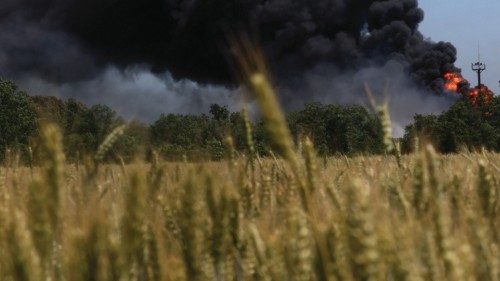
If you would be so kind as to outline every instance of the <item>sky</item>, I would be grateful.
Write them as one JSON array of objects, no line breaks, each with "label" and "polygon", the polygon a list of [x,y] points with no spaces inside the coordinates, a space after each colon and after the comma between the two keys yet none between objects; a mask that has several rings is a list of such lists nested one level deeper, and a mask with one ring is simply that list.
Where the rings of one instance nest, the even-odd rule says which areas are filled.
[{"label": "sky", "polygon": [[479,44],[482,61],[487,64],[487,69],[483,74],[483,84],[487,85],[492,91],[498,94],[500,93],[499,83],[500,75],[500,1],[496,0],[420,0],[419,4],[425,13],[425,18],[420,27],[421,33],[435,41],[447,41],[453,43],[458,51],[458,60],[456,65],[462,69],[463,76],[470,81],[473,86],[477,83],[476,75],[471,69],[471,63],[476,62],[478,57],[478,44]]},{"label": "sky", "polygon": [[[165,14],[156,12],[156,6],[146,5],[142,13],[131,8],[142,0],[121,0],[121,13],[112,13],[114,17],[101,24],[100,18],[101,10],[94,7],[108,6],[99,1],[76,0],[67,2],[74,4],[60,8],[51,0],[28,1],[0,0],[0,20],[6,15],[6,23],[0,24],[0,74],[16,81],[22,89],[34,95],[53,95],[64,99],[75,98],[88,105],[106,104],[126,118],[133,118],[152,123],[162,113],[194,113],[207,112],[210,104],[215,102],[229,106],[231,110],[239,110],[242,101],[239,91],[221,85],[218,80],[225,75],[212,75],[220,72],[220,57],[212,55],[220,50],[219,37],[205,36],[206,30],[219,29],[219,23],[211,20],[210,15],[233,23],[232,14],[217,14],[220,7],[214,4],[202,6],[202,12],[192,14],[190,9],[168,9],[175,23],[163,30]],[[302,11],[290,0],[266,0],[269,5],[257,10],[263,21],[259,28],[267,30],[264,34],[277,34],[281,36],[262,38],[262,45],[273,52],[268,53],[275,69],[296,75],[300,79],[282,79],[286,87],[279,87],[287,109],[301,107],[304,100],[338,104],[367,104],[363,85],[367,80],[375,92],[382,96],[388,80],[397,80],[391,92],[398,93],[394,108],[401,112],[390,112],[402,127],[413,119],[413,114],[439,114],[455,101],[447,96],[436,97],[432,92],[416,87],[415,79],[428,86],[435,85],[439,88],[442,81],[434,76],[436,69],[451,62],[448,55],[451,46],[444,44],[426,59],[439,62],[422,64],[418,60],[424,48],[418,48],[418,55],[404,57],[405,61],[416,68],[411,70],[420,73],[412,80],[391,59],[393,54],[381,54],[388,60],[386,65],[373,66],[364,62],[349,71],[339,68],[343,60],[366,52],[367,48],[352,39],[359,35],[360,30],[331,34],[327,26],[333,22],[348,22],[357,18],[343,17],[342,4],[351,0],[316,0],[304,4],[318,15],[305,24]],[[451,42],[458,50],[457,66],[463,69],[463,75],[475,86],[477,77],[471,70],[471,63],[476,62],[479,42],[483,60],[488,66],[482,82],[499,94],[500,66],[500,37],[495,32],[500,23],[500,0],[418,0],[418,5],[425,11],[425,18],[418,29],[428,40]],[[390,17],[384,17],[384,12],[399,5],[399,1],[389,1],[374,8],[369,12],[379,17],[378,30],[367,44],[376,49],[384,45],[387,39],[410,30],[414,31],[421,19],[421,13],[411,5],[405,6],[406,10],[392,9],[401,13],[398,17],[405,18],[404,24],[392,24]],[[79,14],[80,6],[74,3],[89,5],[81,16],[59,19],[59,14]],[[326,14],[318,3],[337,3],[341,6],[331,8]],[[148,66],[152,62],[165,66],[153,74]],[[115,22],[135,27],[132,34]],[[300,42],[291,48],[282,49],[288,42]],[[175,6],[190,1],[166,1]],[[143,20],[142,14],[157,15],[149,20]],[[246,0],[235,0],[223,3],[246,3]],[[131,42],[139,42],[138,46],[129,46]],[[359,17],[367,13],[359,10]],[[158,41],[158,37],[169,40]],[[282,24],[268,24],[276,21]]]}]

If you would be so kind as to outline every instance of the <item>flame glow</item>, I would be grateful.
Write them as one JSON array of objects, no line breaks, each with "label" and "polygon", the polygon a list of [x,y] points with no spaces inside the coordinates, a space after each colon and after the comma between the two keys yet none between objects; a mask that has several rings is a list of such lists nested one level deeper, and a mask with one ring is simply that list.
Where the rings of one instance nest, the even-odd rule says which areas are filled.
[{"label": "flame glow", "polygon": [[461,94],[469,99],[472,104],[477,106],[481,104],[486,104],[490,102],[495,94],[486,86],[481,84],[479,87],[471,88],[465,87],[469,82],[459,73],[452,72],[448,72],[444,74],[445,83],[444,88],[446,91]]},{"label": "flame glow", "polygon": [[477,87],[469,90],[468,95],[469,98],[472,104],[476,105],[483,104],[488,104],[492,99],[494,95],[492,91],[486,86],[482,84],[479,88]]},{"label": "flame glow", "polygon": [[461,75],[462,74],[451,72],[449,72],[444,75],[445,80],[445,84],[444,86],[445,90],[456,93],[458,93],[461,84],[463,84],[467,82]]}]

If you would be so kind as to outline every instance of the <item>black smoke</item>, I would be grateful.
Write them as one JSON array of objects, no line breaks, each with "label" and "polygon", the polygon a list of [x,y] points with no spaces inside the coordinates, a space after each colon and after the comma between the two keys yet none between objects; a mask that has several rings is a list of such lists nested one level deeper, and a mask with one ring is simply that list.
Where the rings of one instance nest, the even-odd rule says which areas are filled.
[{"label": "black smoke", "polygon": [[232,68],[228,65],[227,30],[257,34],[273,69],[279,75],[299,73],[325,62],[335,64],[338,68],[359,69],[369,62],[383,64],[388,60],[397,60],[406,65],[411,76],[420,84],[437,92],[441,91],[443,72],[455,70],[456,50],[450,43],[433,43],[426,40],[417,28],[424,16],[416,0],[382,0],[376,1],[356,0],[115,0],[3,0],[0,8],[1,72],[13,76],[32,73],[50,81],[61,82],[84,80],[99,75],[104,68],[111,65],[121,68],[139,64],[148,66],[155,73],[170,72],[177,79],[185,78],[203,83],[230,83],[232,78]]},{"label": "black smoke", "polygon": [[[39,85],[37,89],[52,89],[64,96],[76,96],[84,92],[83,100],[94,101],[101,95],[122,88],[104,83],[120,83],[133,76],[129,73],[139,69],[138,77],[149,77],[148,72],[161,77],[172,77],[165,80],[169,89],[185,89],[173,85],[178,81],[199,87],[199,93],[215,85],[236,86],[228,43],[228,34],[248,33],[259,41],[287,105],[311,100],[323,100],[332,102],[361,103],[349,91],[362,91],[365,82],[381,89],[385,78],[404,77],[404,83],[396,80],[395,85],[405,85],[404,89],[394,89],[396,95],[403,91],[424,95],[443,94],[443,75],[450,71],[460,72],[454,65],[457,52],[452,44],[443,42],[435,43],[425,38],[417,28],[425,17],[416,0],[4,0],[0,2],[0,76],[14,79],[29,86]],[[132,102],[123,108],[133,108],[136,104],[132,100],[144,98],[139,104],[147,105],[147,97],[142,93],[127,97]],[[171,104],[166,108],[189,107],[189,99],[168,99],[184,101],[181,106]],[[213,98],[228,97],[234,87],[229,88]],[[353,77],[373,79],[369,81],[357,81]]]}]

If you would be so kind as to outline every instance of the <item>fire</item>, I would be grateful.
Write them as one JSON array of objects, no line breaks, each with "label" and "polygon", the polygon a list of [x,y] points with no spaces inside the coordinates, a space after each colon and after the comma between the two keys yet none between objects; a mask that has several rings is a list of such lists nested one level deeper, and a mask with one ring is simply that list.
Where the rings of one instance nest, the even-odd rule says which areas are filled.
[{"label": "fire", "polygon": [[494,93],[486,86],[482,84],[478,87],[472,88],[464,88],[464,85],[468,84],[468,81],[459,73],[449,72],[444,74],[445,83],[444,88],[447,91],[455,93],[460,94],[468,98],[473,105],[478,105],[481,103],[488,103],[493,99]]},{"label": "fire", "polygon": [[445,80],[445,84],[444,86],[445,90],[456,93],[458,93],[461,84],[467,83],[466,82],[466,80],[460,75],[462,74],[451,72],[449,72],[444,75]]},{"label": "fire", "polygon": [[486,86],[484,85],[479,86],[481,87],[476,87],[472,89],[469,90],[468,95],[469,98],[472,104],[477,105],[481,104],[479,103],[488,104],[492,100],[494,95],[492,91]]}]

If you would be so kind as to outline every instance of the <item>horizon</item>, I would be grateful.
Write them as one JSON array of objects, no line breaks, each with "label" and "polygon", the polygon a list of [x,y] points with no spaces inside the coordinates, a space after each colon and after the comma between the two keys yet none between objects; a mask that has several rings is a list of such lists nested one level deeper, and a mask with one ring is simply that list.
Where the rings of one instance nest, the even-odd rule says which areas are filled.
[{"label": "horizon", "polygon": [[[186,79],[176,80],[168,71],[160,74],[155,74],[141,66],[134,64],[120,70],[111,63],[107,63],[99,76],[93,79],[56,84],[28,73],[17,80],[18,85],[32,95],[49,95],[64,99],[74,98],[83,102],[87,105],[102,104],[108,105],[124,118],[134,118],[150,123],[162,113],[206,113],[211,102],[226,105],[235,112],[240,107],[241,98],[238,92],[213,83],[205,84]],[[476,78],[469,65],[477,60],[477,40],[485,38],[481,56],[489,68],[483,74],[483,82],[494,91],[498,90],[497,82],[500,77],[500,59],[494,55],[499,43],[493,36],[495,24],[488,24],[494,21],[494,9],[488,9],[488,5],[495,3],[490,0],[472,6],[465,1],[456,1],[446,0],[438,2],[429,0],[421,0],[417,3],[426,15],[419,28],[424,37],[436,42],[443,41],[452,43],[458,50],[456,66],[462,69],[462,74],[474,87]],[[305,82],[310,84],[299,85],[307,91],[306,98],[285,93],[285,99],[289,103],[288,108],[300,107],[305,101],[338,104],[364,104],[360,87],[344,85],[364,79],[373,82],[381,79],[385,76],[393,80],[394,87],[392,91],[400,94],[391,96],[397,101],[391,112],[400,128],[412,120],[414,113],[430,114],[439,113],[446,109],[451,103],[434,95],[429,95],[409,84],[406,77],[402,77],[393,64],[350,72],[345,72],[327,68],[317,71],[304,70]],[[465,15],[476,11],[487,10],[482,20],[471,23],[474,19]],[[381,91],[381,86],[377,81],[374,86],[376,91]],[[485,35],[478,35],[477,28],[485,31]],[[500,8],[500,3],[494,4]],[[449,9],[451,4],[455,9]],[[343,92],[347,94],[337,94]]]}]

